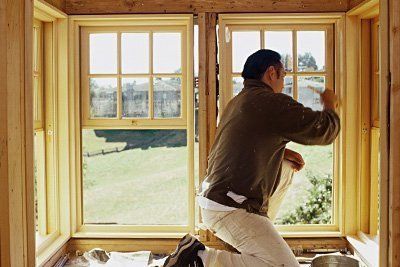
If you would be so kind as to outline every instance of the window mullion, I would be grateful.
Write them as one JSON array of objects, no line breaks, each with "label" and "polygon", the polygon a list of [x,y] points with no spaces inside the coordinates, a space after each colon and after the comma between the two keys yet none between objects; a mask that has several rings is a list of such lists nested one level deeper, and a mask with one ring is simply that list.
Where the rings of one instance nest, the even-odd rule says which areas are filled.
[{"label": "window mullion", "polygon": [[292,59],[293,65],[293,98],[296,100],[298,100],[298,89],[297,74],[298,70],[297,55],[297,32],[298,31],[294,30],[292,32],[292,37],[293,43],[292,47],[293,51],[293,61]]},{"label": "window mullion", "polygon": [[117,35],[117,74],[118,72],[117,81],[117,118],[120,119],[122,118],[122,105],[123,107],[122,99],[121,76],[122,72],[121,71],[121,32],[118,32]]},{"label": "window mullion", "polygon": [[261,49],[265,49],[266,48],[265,43],[265,38],[264,40],[265,33],[264,35],[265,30],[261,29],[263,30],[260,30],[260,47]]},{"label": "window mullion", "polygon": [[154,96],[154,86],[153,63],[153,31],[150,31],[149,36],[149,66],[150,72],[149,91],[149,101],[148,99],[149,105],[149,117],[150,119],[154,119],[154,106],[153,102]]}]

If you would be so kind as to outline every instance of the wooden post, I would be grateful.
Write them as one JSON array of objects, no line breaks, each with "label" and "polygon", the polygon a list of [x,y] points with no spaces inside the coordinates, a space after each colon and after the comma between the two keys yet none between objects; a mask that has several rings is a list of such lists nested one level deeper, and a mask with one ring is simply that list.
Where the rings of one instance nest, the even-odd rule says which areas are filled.
[{"label": "wooden post", "polygon": [[216,127],[217,113],[216,109],[217,105],[216,66],[217,62],[216,39],[216,27],[217,17],[216,13],[200,13],[198,17],[199,31],[199,129],[200,173],[200,183],[202,182],[206,173],[208,155],[215,137]]},{"label": "wooden post", "polygon": [[389,98],[390,105],[389,118],[390,125],[389,128],[389,182],[389,235],[390,239],[389,244],[389,266],[400,266],[400,129],[400,46],[400,2],[397,0],[389,0],[389,24],[390,56],[390,66],[391,82]]},{"label": "wooden post", "polygon": [[[216,33],[217,13],[201,13],[198,15],[199,35],[199,117],[199,172],[199,184],[201,184],[205,177],[208,161],[208,156],[215,137],[217,118],[217,87],[216,66],[217,62],[216,39]],[[208,231],[202,231],[201,229],[200,234],[201,240],[206,241],[213,239],[212,234]]]},{"label": "wooden post", "polygon": [[33,147],[33,101],[32,78],[32,36],[33,0],[1,0],[0,5],[0,92],[0,204],[1,209],[0,222],[0,242],[1,266],[13,266],[18,267],[35,266],[35,239],[34,216]]},{"label": "wooden post", "polygon": [[389,242],[389,60],[390,56],[389,51],[389,0],[381,0],[379,8],[380,12],[380,47],[381,45],[380,64],[381,77],[380,82],[380,166],[379,199],[380,203],[379,216],[379,266],[388,266]]}]

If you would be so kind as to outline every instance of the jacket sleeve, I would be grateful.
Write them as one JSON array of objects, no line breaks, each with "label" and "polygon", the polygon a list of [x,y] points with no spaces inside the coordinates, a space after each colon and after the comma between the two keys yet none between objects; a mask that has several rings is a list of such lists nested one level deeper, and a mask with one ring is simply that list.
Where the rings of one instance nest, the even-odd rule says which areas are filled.
[{"label": "jacket sleeve", "polygon": [[279,94],[277,97],[277,112],[275,118],[274,117],[277,132],[285,138],[294,142],[306,145],[327,145],[333,143],[340,130],[340,119],[334,110],[315,111],[306,107],[296,101],[292,98],[283,94]]}]

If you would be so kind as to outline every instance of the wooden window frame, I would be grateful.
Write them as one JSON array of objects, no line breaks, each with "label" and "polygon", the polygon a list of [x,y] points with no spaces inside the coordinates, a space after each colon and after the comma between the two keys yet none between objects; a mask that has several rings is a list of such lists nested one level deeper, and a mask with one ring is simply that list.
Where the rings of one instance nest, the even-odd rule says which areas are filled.
[{"label": "wooden window frame", "polygon": [[[286,71],[286,76],[290,76],[293,77],[293,98],[297,100],[298,96],[297,77],[308,76],[323,76],[325,79],[326,88],[334,89],[333,59],[334,55],[333,38],[333,24],[305,24],[301,25],[271,24],[253,25],[248,24],[244,25],[228,24],[224,27],[228,27],[229,33],[225,30],[224,36],[229,35],[231,39],[232,32],[251,31],[260,31],[260,47],[265,49],[264,38],[265,31],[292,31],[292,40],[293,44],[292,48],[293,60],[293,71]],[[298,71],[297,60],[297,54],[296,33],[299,31],[325,31],[327,39],[325,50],[326,54],[325,60],[327,68],[323,71],[308,72],[302,71]],[[241,77],[241,72],[232,72],[232,42],[226,42],[226,37],[223,41],[226,45],[225,60],[219,59],[225,63],[221,67],[221,72],[227,72],[227,74],[222,76],[227,80],[224,84],[223,90],[221,90],[221,113],[233,96],[232,83],[228,83],[229,79]],[[327,56],[332,54],[332,57]],[[328,45],[329,42],[332,45]]]},{"label": "wooden window frame", "polygon": [[44,123],[43,120],[44,115],[43,78],[43,30],[43,22],[39,20],[35,19],[33,25],[33,43],[33,84],[37,79],[37,87],[34,86],[34,103],[33,107],[34,111],[34,147],[36,157],[34,159],[36,163],[35,167],[37,175],[36,179],[37,193],[36,199],[37,203],[37,220],[38,234],[46,239],[48,234],[47,227],[47,208],[46,170],[46,152]]},{"label": "wooden window frame", "polygon": [[[194,173],[194,136],[193,79],[193,15],[111,15],[106,17],[105,16],[70,16],[70,26],[69,30],[70,42],[70,72],[71,100],[75,103],[71,106],[69,114],[75,119],[70,129],[70,134],[75,137],[72,146],[75,151],[71,157],[73,164],[72,189],[71,193],[72,205],[72,236],[76,238],[177,238],[188,232],[195,233],[195,196]],[[105,225],[83,224],[83,217],[81,159],[81,132],[82,128],[92,129],[186,129],[188,144],[188,204],[189,212],[188,225],[184,226],[172,225],[161,226],[151,225]],[[86,96],[81,95],[85,91],[80,70],[82,63],[85,52],[81,50],[80,34],[87,36],[85,31],[93,29],[101,30],[102,29],[120,31],[125,28],[132,30],[143,30],[155,32],[170,31],[174,32],[178,30],[182,32],[182,117],[175,119],[140,119],[90,120],[79,114],[85,114],[85,103],[89,103]]]},{"label": "wooden window frame", "polygon": [[[270,29],[277,30],[324,30],[328,33],[326,43],[332,45],[327,45],[326,50],[326,69],[323,75],[326,75],[326,87],[335,90],[341,99],[344,94],[343,86],[344,80],[341,75],[333,75],[334,72],[339,73],[344,67],[344,50],[343,43],[338,40],[343,40],[344,28],[344,16],[340,13],[334,13],[328,14],[323,14],[227,14],[219,15],[220,69],[220,105],[220,111],[224,108],[232,97],[232,86],[231,55],[231,42],[226,42],[226,35],[229,39],[233,30],[261,30],[262,35],[264,30]],[[345,148],[343,144],[344,131],[343,129],[334,145],[334,157],[333,200],[333,223],[325,225],[280,225],[276,227],[284,237],[342,236],[344,231],[343,216],[343,210],[345,198],[343,183],[345,174],[345,170],[342,165],[343,160],[339,156],[345,154]],[[297,75],[301,76],[314,75],[318,75],[322,72],[309,73],[303,72],[296,72],[296,52],[293,52],[293,70],[286,75]],[[338,112],[342,120],[345,116],[345,103],[344,102]],[[296,39],[292,39],[294,44],[292,50],[296,51]],[[295,87],[293,87],[295,97],[297,94]],[[263,47],[263,38],[261,38],[261,47]],[[293,81],[295,84],[295,76],[293,76]],[[330,53],[333,57],[328,57]]]},{"label": "wooden window frame", "polygon": [[[356,81],[359,87],[359,108],[360,112],[359,123],[360,127],[359,134],[361,140],[359,149],[360,157],[360,168],[359,177],[357,183],[359,191],[358,197],[358,225],[357,229],[365,235],[377,235],[377,222],[374,222],[378,214],[378,199],[377,192],[378,188],[373,188],[373,186],[378,187],[378,179],[377,175],[378,169],[377,159],[373,156],[378,154],[379,148],[379,105],[378,101],[379,89],[379,66],[377,48],[379,37],[375,31],[377,26],[379,14],[379,1],[369,1],[369,5],[361,6],[347,14],[354,22],[354,26],[350,25],[357,31],[357,35],[352,38],[356,45],[359,71],[356,77]],[[376,75],[378,75],[378,80],[376,80]]]},{"label": "wooden window frame", "polygon": [[[380,105],[377,100],[383,101],[379,96],[380,87],[386,86],[381,77],[381,73],[383,65],[382,51],[378,51],[378,46],[384,47],[385,40],[384,35],[375,31],[379,22],[380,12],[380,0],[368,0],[346,13],[346,23],[347,37],[346,53],[352,55],[347,58],[348,71],[358,74],[346,77],[349,88],[353,88],[358,107],[356,124],[358,124],[357,136],[358,144],[357,150],[359,155],[357,173],[355,181],[357,192],[354,200],[357,204],[356,215],[356,223],[351,231],[347,233],[350,246],[359,257],[370,266],[378,266],[383,258],[385,244],[382,243],[382,238],[385,234],[384,224],[388,222],[383,218],[387,215],[385,211],[385,180],[378,179],[380,165],[378,156],[381,148],[380,133]],[[379,227],[383,232],[378,231]]]},{"label": "wooden window frame", "polygon": [[67,15],[42,0],[34,0],[34,13],[35,25],[42,25],[42,35],[40,49],[42,53],[40,57],[41,73],[33,73],[41,76],[40,89],[40,120],[35,121],[34,126],[35,132],[40,131],[43,135],[43,142],[40,155],[45,167],[40,184],[40,191],[38,195],[42,203],[39,210],[40,232],[44,237],[36,248],[36,261],[38,265],[43,264],[70,239],[70,225],[68,221],[69,213],[69,184],[68,141],[68,113],[66,112],[68,103],[67,92],[67,44]]},{"label": "wooden window frame", "polygon": [[[97,129],[114,129],[161,128],[169,129],[177,126],[177,129],[186,129],[187,119],[187,91],[182,89],[188,88],[188,80],[182,78],[187,76],[187,57],[182,52],[182,72],[178,74],[174,73],[155,73],[153,70],[153,51],[152,47],[153,43],[153,34],[165,32],[180,33],[182,42],[181,43],[182,51],[186,51],[188,45],[183,41],[187,38],[186,25],[166,26],[148,26],[140,25],[138,26],[90,26],[81,28],[81,69],[82,75],[81,80],[82,92],[81,96],[82,102],[82,126]],[[136,74],[123,74],[121,70],[121,33],[130,33],[128,32],[149,33],[149,60],[150,64],[148,73]],[[89,67],[89,35],[93,33],[117,33],[117,74],[90,74]],[[117,87],[117,118],[91,118],[89,112],[90,104],[88,78],[97,78],[115,78],[118,80]],[[155,77],[168,78],[180,77],[182,81],[181,88],[181,116],[177,118],[154,118],[153,94],[154,90],[153,82]],[[149,118],[122,118],[122,85],[120,81],[123,78],[149,78]]]}]

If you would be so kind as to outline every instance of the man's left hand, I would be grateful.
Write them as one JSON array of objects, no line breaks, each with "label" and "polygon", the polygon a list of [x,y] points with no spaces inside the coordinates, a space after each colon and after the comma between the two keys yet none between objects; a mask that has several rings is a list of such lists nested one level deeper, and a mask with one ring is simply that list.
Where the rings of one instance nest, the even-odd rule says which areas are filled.
[{"label": "man's left hand", "polygon": [[285,151],[284,155],[284,159],[285,159],[291,162],[292,166],[295,170],[295,171],[299,171],[304,167],[305,163],[303,157],[298,153],[292,150],[286,148]]}]

